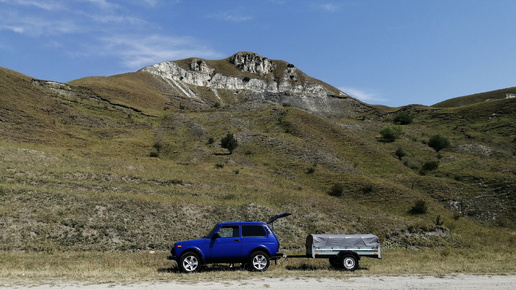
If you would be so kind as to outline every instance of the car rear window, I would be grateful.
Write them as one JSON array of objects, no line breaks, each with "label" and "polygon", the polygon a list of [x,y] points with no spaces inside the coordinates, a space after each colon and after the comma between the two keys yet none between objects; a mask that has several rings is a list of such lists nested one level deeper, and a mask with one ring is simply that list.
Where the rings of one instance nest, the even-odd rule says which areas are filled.
[{"label": "car rear window", "polygon": [[242,226],[242,236],[245,237],[264,237],[266,236],[266,232],[263,226],[257,225],[245,225],[247,226]]}]

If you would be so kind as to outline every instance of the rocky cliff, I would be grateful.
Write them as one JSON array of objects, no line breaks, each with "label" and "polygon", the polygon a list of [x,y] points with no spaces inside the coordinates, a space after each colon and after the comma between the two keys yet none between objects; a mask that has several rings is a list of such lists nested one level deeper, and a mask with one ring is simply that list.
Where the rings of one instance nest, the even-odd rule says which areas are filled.
[{"label": "rocky cliff", "polygon": [[[326,116],[334,116],[339,117],[353,115],[372,110],[371,107],[352,98],[343,92],[325,83],[308,76],[292,64],[284,61],[272,60],[251,52],[239,52],[223,60],[208,60],[193,58],[177,61],[167,61],[142,68],[140,71],[149,73],[162,77],[180,96],[206,103],[216,103],[223,104],[229,102],[220,95],[227,95],[230,90],[237,97],[238,101],[263,100],[295,107]],[[210,92],[202,91],[199,87],[209,88]],[[211,98],[206,94],[215,96]]]}]

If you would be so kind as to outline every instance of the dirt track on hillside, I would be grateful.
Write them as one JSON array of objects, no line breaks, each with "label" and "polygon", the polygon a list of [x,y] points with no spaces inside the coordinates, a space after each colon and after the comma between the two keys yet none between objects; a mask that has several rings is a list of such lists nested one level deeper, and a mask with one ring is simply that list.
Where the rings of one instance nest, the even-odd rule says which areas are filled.
[{"label": "dirt track on hillside", "polygon": [[216,289],[280,289],[284,290],[295,289],[373,289],[483,289],[495,289],[500,290],[509,289],[513,289],[516,284],[516,276],[494,276],[456,275],[452,276],[435,277],[431,276],[377,277],[366,276],[360,277],[352,277],[346,280],[304,278],[268,278],[248,280],[205,282],[193,283],[165,282],[130,284],[108,284],[72,283],[67,282],[61,283],[51,282],[45,285],[37,286],[22,286],[0,287],[0,289],[37,290],[75,289],[86,290],[132,290],[137,289],[152,290],[173,289],[177,290]]}]

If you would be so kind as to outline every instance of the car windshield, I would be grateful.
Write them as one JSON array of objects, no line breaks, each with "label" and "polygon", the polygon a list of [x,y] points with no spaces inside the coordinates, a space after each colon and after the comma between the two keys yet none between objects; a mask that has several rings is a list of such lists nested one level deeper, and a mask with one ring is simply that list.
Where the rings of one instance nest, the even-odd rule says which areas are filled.
[{"label": "car windshield", "polygon": [[208,234],[203,237],[204,238],[210,238],[210,237],[213,233],[218,227],[218,224],[216,225],[210,230]]}]

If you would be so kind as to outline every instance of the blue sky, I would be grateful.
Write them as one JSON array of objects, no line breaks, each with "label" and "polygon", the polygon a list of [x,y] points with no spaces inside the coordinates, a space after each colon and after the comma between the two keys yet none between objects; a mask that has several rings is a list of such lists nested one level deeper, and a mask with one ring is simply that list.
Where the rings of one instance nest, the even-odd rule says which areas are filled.
[{"label": "blue sky", "polygon": [[0,0],[0,65],[36,78],[64,82],[88,76],[106,76],[135,71],[145,66],[164,61],[195,57],[210,59],[223,59],[239,51],[252,51],[269,58],[288,61],[309,75],[324,81],[369,104],[381,104],[393,107],[412,104],[431,105],[449,98],[516,86],[516,0],[335,0],[331,1],[299,0],[42,0]]}]

